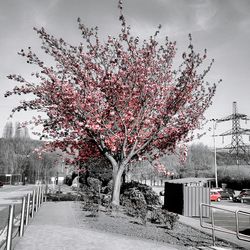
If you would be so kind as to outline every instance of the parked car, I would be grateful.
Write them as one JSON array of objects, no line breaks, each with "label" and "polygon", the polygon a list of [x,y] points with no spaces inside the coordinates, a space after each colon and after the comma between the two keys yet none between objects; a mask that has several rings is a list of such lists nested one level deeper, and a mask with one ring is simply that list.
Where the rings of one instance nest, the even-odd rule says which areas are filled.
[{"label": "parked car", "polygon": [[221,196],[220,192],[216,191],[210,191],[210,201],[217,201],[217,202],[221,201]]},{"label": "parked car", "polygon": [[238,196],[234,196],[233,199],[234,202],[243,202],[243,199],[241,198],[245,197],[249,197],[249,201],[250,199],[250,189],[242,189],[242,190]]},{"label": "parked car", "polygon": [[232,200],[233,200],[234,194],[235,194],[234,190],[230,189],[224,189],[224,190],[219,192],[221,195],[221,199]]}]

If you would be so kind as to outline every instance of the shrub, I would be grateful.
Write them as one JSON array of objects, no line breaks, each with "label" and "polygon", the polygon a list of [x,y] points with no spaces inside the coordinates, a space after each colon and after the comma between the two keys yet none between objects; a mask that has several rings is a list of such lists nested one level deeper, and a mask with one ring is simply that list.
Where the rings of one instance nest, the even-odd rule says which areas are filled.
[{"label": "shrub", "polygon": [[98,179],[97,178],[89,177],[88,179],[87,177],[87,182],[89,187],[91,188],[89,189],[93,189],[95,192],[99,193],[101,189],[102,182]]},{"label": "shrub", "polygon": [[160,208],[155,208],[157,209],[153,209],[153,212],[152,210],[151,215],[150,222],[153,223],[166,225],[169,228],[167,229],[173,230],[174,227],[179,218],[178,214],[173,213],[168,211],[168,210]]},{"label": "shrub", "polygon": [[91,186],[83,186],[83,188],[81,190],[81,197],[83,208],[83,210],[92,212],[91,213],[91,217],[92,215],[94,217],[98,215],[98,212],[100,208],[100,195],[99,191],[96,190],[98,189],[100,189],[93,184],[99,183],[95,181],[97,180],[91,180]]},{"label": "shrub", "polygon": [[102,193],[109,195],[113,194],[112,193],[113,182],[111,179],[107,184],[107,185],[108,186],[102,187],[102,191],[101,189]]},{"label": "shrub", "polygon": [[100,198],[101,202],[101,205],[107,208],[108,207],[110,206],[111,200],[111,194],[101,194]]},{"label": "shrub", "polygon": [[65,180],[65,184],[69,186],[73,185],[72,184],[72,177],[68,175],[69,176],[66,176]]},{"label": "shrub", "polygon": [[127,214],[131,216],[138,217],[141,219],[143,224],[145,224],[147,219],[147,216],[148,208],[153,206],[157,206],[161,205],[161,203],[158,194],[155,193],[150,186],[145,185],[147,184],[142,184],[138,182],[132,182],[134,181],[127,183],[123,183],[122,187],[121,188],[121,197],[120,201],[121,205],[125,207]]},{"label": "shrub", "polygon": [[158,194],[157,193],[153,191],[152,187],[148,186],[145,184],[140,184],[142,183],[132,181],[132,182],[127,183],[123,183],[122,187],[121,188],[121,194],[123,194],[127,190],[133,188],[134,188],[141,192],[143,195],[147,205],[151,206],[156,205],[161,205],[160,199]]},{"label": "shrub", "polygon": [[125,209],[128,215],[139,218],[141,219],[143,224],[145,225],[146,224],[147,214],[147,203],[142,192],[135,188],[135,187],[127,190],[121,195],[121,200],[120,198],[121,205],[125,206]]},{"label": "shrub", "polygon": [[102,186],[106,186],[108,182],[112,179],[112,167],[108,160],[104,157],[100,156],[101,157],[93,158],[92,158],[83,163],[81,163],[81,167],[86,169],[88,171],[81,173],[81,175],[82,183],[85,184],[87,178],[90,177],[98,179],[102,182]]},{"label": "shrub", "polygon": [[51,193],[47,194],[47,201],[73,201],[77,199],[77,195],[76,194],[68,193],[67,194],[59,193],[58,192],[54,194]]}]

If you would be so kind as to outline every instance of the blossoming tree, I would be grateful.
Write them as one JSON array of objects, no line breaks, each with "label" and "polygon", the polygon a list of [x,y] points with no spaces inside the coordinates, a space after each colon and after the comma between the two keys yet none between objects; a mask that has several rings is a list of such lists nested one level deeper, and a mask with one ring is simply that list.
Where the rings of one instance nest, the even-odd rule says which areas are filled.
[{"label": "blossoming tree", "polygon": [[28,63],[39,65],[41,71],[31,74],[38,79],[34,82],[26,81],[21,75],[11,75],[7,77],[22,83],[11,91],[6,92],[6,96],[14,94],[33,94],[34,99],[21,102],[19,106],[13,109],[13,112],[24,110],[36,110],[46,113],[46,118],[36,117],[32,122],[36,125],[42,124],[43,130],[40,137],[49,138],[46,145],[47,149],[63,149],[72,155],[76,161],[81,161],[103,154],[110,162],[113,168],[113,186],[112,205],[119,205],[121,177],[128,163],[134,160],[139,160],[146,156],[155,158],[158,154],[173,151],[178,143],[189,139],[192,131],[198,127],[203,118],[203,113],[211,103],[211,99],[215,93],[216,85],[205,82],[205,78],[211,67],[213,60],[204,68],[203,63],[206,58],[206,50],[202,55],[194,51],[191,36],[189,47],[182,57],[182,63],[177,70],[173,70],[173,61],[176,55],[176,43],[170,41],[166,38],[162,44],[156,41],[161,26],[148,40],[140,41],[138,37],[132,36],[123,14],[121,0],[119,2],[121,30],[117,37],[108,37],[104,43],[99,40],[97,28],[88,28],[78,19],[79,29],[82,35],[83,41],[79,46],[73,46],[48,34],[43,28],[35,30],[41,39],[44,52],[53,57],[56,62],[56,66],[47,66],[29,47],[27,51],[21,50],[19,54],[27,58]]}]

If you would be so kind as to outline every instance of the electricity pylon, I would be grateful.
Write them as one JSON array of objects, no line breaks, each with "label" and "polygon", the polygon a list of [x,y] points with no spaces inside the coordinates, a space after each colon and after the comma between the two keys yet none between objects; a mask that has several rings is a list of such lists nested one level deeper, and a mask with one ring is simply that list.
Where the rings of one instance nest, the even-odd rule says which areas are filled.
[{"label": "electricity pylon", "polygon": [[233,113],[225,118],[215,120],[218,123],[232,120],[232,129],[229,130],[219,135],[220,136],[224,137],[225,136],[232,135],[231,142],[232,143],[224,147],[224,149],[227,149],[229,153],[230,154],[234,156],[236,160],[236,164],[239,165],[242,161],[248,164],[250,164],[248,152],[248,145],[246,145],[243,141],[242,135],[250,135],[250,129],[242,129],[240,125],[240,120],[246,120],[244,121],[250,120],[250,119],[247,115],[238,113],[237,106],[237,102],[233,102]]}]

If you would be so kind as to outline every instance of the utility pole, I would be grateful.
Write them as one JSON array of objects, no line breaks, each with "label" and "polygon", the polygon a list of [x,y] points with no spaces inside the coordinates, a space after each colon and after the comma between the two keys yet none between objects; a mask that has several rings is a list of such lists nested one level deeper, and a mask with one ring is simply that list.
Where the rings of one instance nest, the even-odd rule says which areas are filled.
[{"label": "utility pole", "polygon": [[217,120],[213,119],[212,118],[213,124],[213,137],[214,153],[214,166],[215,182],[216,188],[218,188],[218,182],[217,167],[217,161],[216,152],[217,154],[216,149],[216,141],[215,132]]}]

